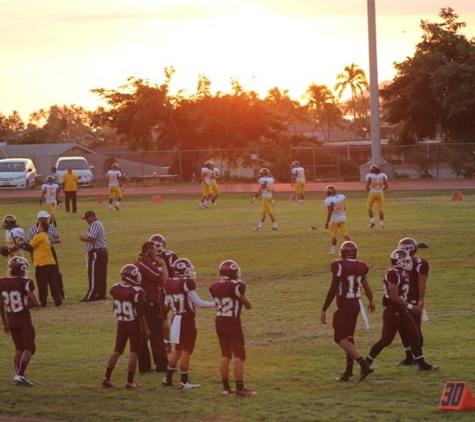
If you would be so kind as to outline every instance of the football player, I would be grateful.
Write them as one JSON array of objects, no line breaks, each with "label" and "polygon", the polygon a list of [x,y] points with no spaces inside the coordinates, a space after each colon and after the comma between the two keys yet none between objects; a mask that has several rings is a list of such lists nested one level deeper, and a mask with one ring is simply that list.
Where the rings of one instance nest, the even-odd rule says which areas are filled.
[{"label": "football player", "polygon": [[214,300],[216,308],[215,327],[219,342],[221,351],[220,373],[223,387],[222,392],[223,396],[235,393],[229,382],[229,367],[231,358],[234,356],[234,372],[236,388],[236,394],[243,396],[249,396],[257,393],[244,387],[244,362],[246,357],[245,342],[244,336],[241,324],[241,311],[243,306],[247,309],[251,309],[251,303],[246,294],[246,283],[240,279],[241,275],[241,271],[237,263],[231,260],[225,260],[219,266],[219,280],[214,282],[210,287],[209,291]]},{"label": "football player", "polygon": [[369,193],[367,202],[368,214],[370,221],[370,228],[375,227],[375,221],[373,211],[374,204],[376,203],[379,214],[380,227],[384,229],[384,196],[383,192],[388,189],[387,174],[382,173],[380,167],[373,163],[370,167],[369,172],[366,176],[366,189]]},{"label": "football player", "polygon": [[297,160],[292,163],[291,176],[291,186],[295,186],[295,192],[299,205],[302,205],[304,202],[304,198],[305,180],[306,182],[305,175],[305,170]]},{"label": "football player", "polygon": [[345,201],[346,199],[345,195],[338,193],[336,187],[332,185],[328,185],[325,189],[325,193],[326,197],[323,204],[327,207],[327,214],[325,226],[325,230],[330,228],[331,244],[331,248],[329,254],[331,255],[335,254],[337,242],[337,234],[339,229],[346,242],[350,240],[347,229],[346,218],[346,205]]},{"label": "football player", "polygon": [[35,329],[33,325],[29,308],[32,307],[40,307],[40,303],[34,293],[34,281],[29,278],[29,263],[25,258],[17,256],[10,259],[8,265],[10,276],[0,278],[0,315],[3,326],[4,333],[11,335],[15,348],[14,358],[15,374],[13,380],[17,385],[31,386],[35,385],[25,375],[26,370],[30,361],[36,350],[35,339]]},{"label": "football player", "polygon": [[54,176],[48,176],[45,183],[41,186],[42,194],[39,202],[40,206],[45,199],[46,201],[47,211],[50,215],[50,221],[56,228],[57,224],[56,219],[54,213],[59,200],[60,189],[59,185],[55,183],[55,179]]},{"label": "football player", "polygon": [[104,379],[102,385],[107,388],[112,387],[111,378],[112,373],[120,356],[124,353],[127,342],[129,341],[130,349],[128,364],[127,380],[125,386],[126,389],[135,389],[141,386],[134,381],[134,378],[138,357],[143,337],[149,338],[150,332],[143,314],[143,303],[145,296],[144,290],[140,287],[141,281],[141,275],[137,267],[132,264],[127,264],[122,268],[120,272],[122,283],[116,283],[111,287],[110,292],[114,300],[114,313],[118,322],[117,326],[115,347],[109,359]]},{"label": "football player", "polygon": [[337,308],[333,315],[334,341],[346,352],[346,368],[342,375],[336,379],[340,381],[349,381],[353,376],[353,364],[355,359],[361,368],[361,374],[368,373],[372,371],[370,366],[359,353],[356,348],[354,339],[357,320],[360,310],[365,310],[361,298],[362,287],[369,302],[368,311],[372,314],[375,310],[375,305],[373,299],[373,294],[367,279],[369,268],[366,263],[357,259],[358,249],[356,244],[351,241],[345,241],[340,248],[340,258],[332,262],[330,266],[332,277],[332,281],[321,312],[321,322],[326,325],[326,311],[336,296]]},{"label": "football player", "polygon": [[168,308],[173,311],[170,340],[174,345],[174,349],[170,358],[166,376],[162,381],[163,386],[173,386],[172,378],[179,361],[181,377],[180,389],[186,389],[197,388],[201,386],[200,384],[190,383],[188,375],[190,360],[196,342],[197,332],[195,321],[195,307],[202,307],[209,308],[215,306],[214,302],[203,301],[198,295],[196,291],[196,274],[192,264],[187,258],[180,258],[174,262],[174,273],[173,277],[167,279],[164,284],[165,303]]},{"label": "football player", "polygon": [[[439,366],[428,364],[424,359],[420,341],[420,334],[412,314],[420,315],[422,311],[421,307],[408,302],[406,294],[409,288],[409,274],[406,272],[412,270],[413,262],[408,252],[403,249],[396,249],[391,253],[390,258],[392,266],[386,271],[383,280],[383,307],[384,305],[382,332],[381,337],[371,348],[366,360],[371,365],[376,357],[380,354],[383,349],[391,344],[396,334],[399,330],[403,331],[409,340],[414,357],[419,369],[424,371],[437,370]],[[359,380],[364,380],[372,371],[360,374]]]},{"label": "football player", "polygon": [[210,186],[211,182],[212,168],[212,162],[207,160],[201,170],[201,182],[203,190],[202,196],[199,204],[198,208],[203,209],[208,209],[209,207],[208,202],[212,196],[212,192]]},{"label": "football player", "polygon": [[[407,294],[407,301],[412,304],[423,308],[426,289],[427,280],[430,269],[430,264],[426,259],[416,256],[420,244],[412,238],[407,237],[400,240],[398,244],[398,249],[404,249],[409,253],[413,263],[412,269],[409,272],[409,290]],[[401,366],[410,366],[415,364],[411,349],[411,345],[409,340],[403,331],[399,331],[400,336],[405,350],[406,356],[398,365]],[[413,314],[413,317],[418,327],[420,335],[420,342],[422,348],[423,346],[423,338],[421,328],[421,323],[422,319],[421,315]],[[425,246],[427,244],[421,244]]]},{"label": "football player", "polygon": [[108,182],[109,194],[108,209],[112,211],[112,203],[116,197],[116,201],[114,207],[116,210],[120,210],[120,206],[123,196],[121,188],[122,181],[124,180],[124,176],[122,172],[121,172],[117,163],[113,163],[110,170],[106,174],[106,178]]},{"label": "football player", "polygon": [[[169,344],[169,330],[164,331],[164,327],[169,327],[166,323],[166,316],[164,310],[164,304],[163,283],[168,277],[168,272],[165,263],[161,258],[157,258],[157,252],[152,242],[145,242],[142,246],[142,250],[137,261],[134,263],[141,274],[142,281],[141,286],[145,293],[145,299],[143,305],[143,312],[148,326],[151,332],[149,339],[153,361],[155,365],[155,372],[166,372],[168,362],[167,351],[165,345],[165,341]],[[145,373],[152,372],[150,351],[147,340],[142,342],[142,347],[138,357],[139,373]],[[165,331],[167,336],[164,338]]]},{"label": "football player", "polygon": [[216,166],[214,162],[210,162],[211,164],[210,179],[210,183],[209,187],[211,192],[211,197],[210,197],[212,205],[216,205],[216,200],[220,193],[220,189],[217,180],[221,175],[220,171]]},{"label": "football player", "polygon": [[266,219],[267,214],[272,222],[272,227],[271,231],[278,231],[278,225],[275,217],[273,213],[272,209],[275,205],[274,192],[274,187],[275,181],[273,177],[271,177],[269,169],[265,168],[261,168],[259,172],[259,178],[258,180],[259,188],[257,192],[254,196],[251,202],[252,204],[262,194],[262,215],[260,220],[257,226],[252,230],[256,231],[260,231],[262,229]]},{"label": "football player", "polygon": [[2,253],[1,254],[9,258],[16,256],[23,256],[25,252],[22,246],[24,242],[25,237],[23,228],[22,228],[17,224],[17,220],[15,216],[10,214],[4,216],[2,223],[2,226],[5,230],[5,246],[1,248]]}]

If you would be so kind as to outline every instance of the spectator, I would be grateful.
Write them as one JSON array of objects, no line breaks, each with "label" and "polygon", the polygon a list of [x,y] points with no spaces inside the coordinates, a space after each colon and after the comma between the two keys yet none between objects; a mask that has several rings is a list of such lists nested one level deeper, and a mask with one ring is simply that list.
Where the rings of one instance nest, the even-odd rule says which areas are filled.
[{"label": "spectator", "polygon": [[72,166],[68,166],[67,171],[62,178],[63,189],[65,197],[65,206],[66,212],[70,212],[72,206],[72,212],[75,213],[77,212],[77,193],[79,181],[77,174],[73,172]]},{"label": "spectator", "polygon": [[61,306],[62,300],[57,280],[58,271],[56,266],[56,262],[53,256],[50,245],[50,240],[48,235],[49,225],[47,222],[40,222],[37,228],[37,232],[29,242],[23,245],[24,249],[32,252],[35,269],[35,273],[39,294],[39,298],[42,307],[47,307],[48,285],[51,294],[57,307]]}]

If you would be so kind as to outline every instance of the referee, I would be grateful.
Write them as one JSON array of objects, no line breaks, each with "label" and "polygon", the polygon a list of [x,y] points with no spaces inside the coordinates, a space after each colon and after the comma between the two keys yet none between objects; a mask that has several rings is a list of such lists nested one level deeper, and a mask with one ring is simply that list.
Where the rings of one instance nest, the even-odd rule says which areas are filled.
[{"label": "referee", "polygon": [[106,246],[106,237],[104,228],[101,222],[98,220],[94,211],[86,211],[83,218],[88,223],[89,227],[86,235],[80,235],[78,239],[84,242],[87,257],[88,277],[89,287],[88,291],[84,298],[79,302],[88,302],[106,299],[108,252]]}]

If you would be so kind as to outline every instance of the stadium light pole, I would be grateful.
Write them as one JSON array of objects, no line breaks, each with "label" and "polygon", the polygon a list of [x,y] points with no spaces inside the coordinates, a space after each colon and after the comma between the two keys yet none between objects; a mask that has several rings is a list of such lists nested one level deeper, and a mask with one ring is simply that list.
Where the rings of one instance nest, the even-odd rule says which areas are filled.
[{"label": "stadium light pole", "polygon": [[381,143],[380,120],[379,97],[379,89],[377,63],[376,21],[375,0],[367,0],[368,32],[369,58],[370,80],[370,102],[371,124],[371,163],[380,165],[381,161]]}]

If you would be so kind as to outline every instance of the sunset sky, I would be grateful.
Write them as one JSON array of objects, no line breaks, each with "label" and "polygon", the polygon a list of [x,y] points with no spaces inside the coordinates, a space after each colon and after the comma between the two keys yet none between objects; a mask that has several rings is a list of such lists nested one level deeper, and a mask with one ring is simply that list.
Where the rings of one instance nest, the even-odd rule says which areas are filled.
[{"label": "sunset sky", "polygon": [[[198,75],[203,74],[210,78],[212,91],[230,92],[230,79],[235,78],[247,89],[252,89],[263,95],[275,86],[288,90],[293,98],[299,99],[312,82],[334,86],[337,74],[353,62],[365,69],[369,78],[367,11],[367,0],[66,0],[0,0],[0,114],[9,115],[16,109],[26,122],[31,112],[54,105],[75,104],[92,110],[102,103],[90,90],[96,88],[118,88],[130,76],[146,79],[158,84],[164,81],[163,68],[173,66],[176,70],[171,86],[172,92],[182,89],[195,93]],[[393,64],[413,55],[415,46],[421,39],[420,19],[439,22],[438,13],[442,7],[451,7],[467,25],[463,32],[469,38],[475,36],[475,0],[385,0],[376,2],[378,71],[380,82],[394,78]]]}]

